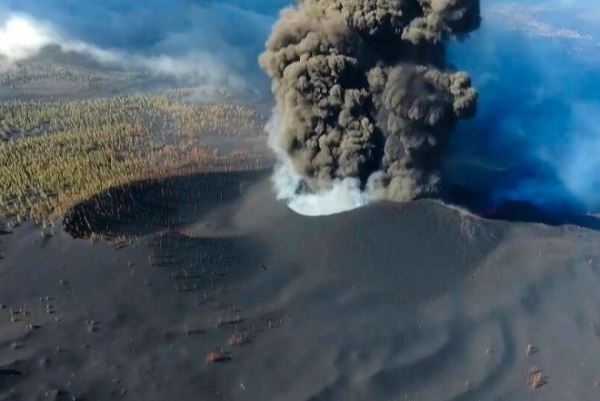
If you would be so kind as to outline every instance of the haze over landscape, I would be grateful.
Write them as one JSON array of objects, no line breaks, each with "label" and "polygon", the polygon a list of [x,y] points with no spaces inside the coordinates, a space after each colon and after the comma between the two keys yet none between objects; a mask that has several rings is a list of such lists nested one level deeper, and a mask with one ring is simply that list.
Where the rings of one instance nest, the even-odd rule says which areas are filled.
[{"label": "haze over landscape", "polygon": [[222,0],[76,1],[3,0],[0,9],[0,400],[383,400],[597,400],[600,393],[600,234],[600,4],[591,0]]}]

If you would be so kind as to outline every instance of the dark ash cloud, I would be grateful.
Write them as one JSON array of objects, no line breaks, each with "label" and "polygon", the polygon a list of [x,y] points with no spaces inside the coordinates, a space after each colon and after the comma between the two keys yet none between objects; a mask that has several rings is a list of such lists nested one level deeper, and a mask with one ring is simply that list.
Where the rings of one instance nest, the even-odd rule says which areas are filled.
[{"label": "dark ash cloud", "polygon": [[369,197],[404,201],[435,193],[439,190],[438,158],[456,121],[474,115],[477,96],[466,73],[454,71],[445,61],[445,41],[455,35],[472,31],[480,25],[479,0],[305,0],[283,11],[266,45],[267,49],[260,58],[261,65],[273,80],[272,89],[276,96],[279,125],[274,140],[275,146],[289,161],[294,172],[300,176],[305,192],[317,193],[330,190],[339,182],[349,179],[357,181],[357,190],[369,192]]}]

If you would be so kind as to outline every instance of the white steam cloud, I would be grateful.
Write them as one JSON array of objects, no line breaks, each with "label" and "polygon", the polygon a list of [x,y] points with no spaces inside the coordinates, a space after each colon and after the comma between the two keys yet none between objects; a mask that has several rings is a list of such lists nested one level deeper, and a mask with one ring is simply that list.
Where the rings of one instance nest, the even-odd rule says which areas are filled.
[{"label": "white steam cloud", "polygon": [[276,154],[278,161],[272,177],[277,199],[285,201],[290,209],[301,215],[314,217],[337,214],[352,210],[366,205],[372,201],[372,196],[367,192],[361,190],[359,180],[351,178],[333,181],[330,187],[316,192],[305,192],[299,191],[303,181],[301,176],[295,172],[290,159],[276,142],[280,138],[281,118],[275,109],[265,129],[269,136],[269,146]]},{"label": "white steam cloud", "polygon": [[309,216],[323,216],[336,214],[352,210],[367,205],[371,200],[371,196],[367,193],[360,190],[360,183],[357,179],[347,178],[343,180],[337,180],[332,183],[330,188],[321,190],[314,193],[298,192],[298,188],[301,186],[302,178],[294,172],[292,166],[286,164],[285,160],[282,160],[276,168],[273,176],[273,180],[277,193],[278,199],[286,201],[289,208],[300,215]]}]

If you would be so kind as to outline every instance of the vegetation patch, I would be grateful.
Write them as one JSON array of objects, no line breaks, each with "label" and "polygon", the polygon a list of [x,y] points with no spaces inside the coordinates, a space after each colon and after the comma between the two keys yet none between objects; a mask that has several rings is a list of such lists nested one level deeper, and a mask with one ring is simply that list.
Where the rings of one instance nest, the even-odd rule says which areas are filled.
[{"label": "vegetation patch", "polygon": [[35,101],[12,101],[0,103],[0,132],[5,139],[0,145],[0,215],[20,220],[31,219],[39,223],[48,223],[82,200],[113,187],[137,181],[218,169],[239,169],[260,167],[265,157],[262,152],[236,148],[234,154],[222,154],[215,149],[203,145],[202,137],[210,134],[224,137],[246,135],[261,136],[265,118],[251,108],[233,104],[198,105],[187,102],[186,91],[177,90],[155,95],[126,96],[65,102]]}]

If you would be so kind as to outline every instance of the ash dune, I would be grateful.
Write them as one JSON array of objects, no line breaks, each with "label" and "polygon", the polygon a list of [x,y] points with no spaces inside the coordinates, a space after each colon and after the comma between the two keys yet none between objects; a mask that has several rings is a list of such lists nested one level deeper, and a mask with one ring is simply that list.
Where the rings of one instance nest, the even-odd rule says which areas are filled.
[{"label": "ash dune", "polygon": [[[90,208],[88,233],[137,234],[138,241],[124,248],[112,249],[107,243],[76,239],[61,229],[52,238],[42,238],[35,227],[26,225],[1,238],[0,298],[0,343],[4,349],[0,362],[0,390],[6,399],[41,399],[55,395],[57,399],[93,399],[350,400],[465,400],[492,399],[597,400],[600,371],[595,355],[600,343],[599,297],[596,290],[600,276],[600,234],[580,227],[484,220],[428,200],[407,204],[379,203],[347,213],[314,219],[298,216],[273,199],[265,174],[203,177],[204,189],[220,202],[199,199],[191,184],[173,198],[149,197],[173,210],[171,220],[151,220],[141,207],[128,207],[125,198],[114,198],[124,208],[94,217]],[[223,362],[206,363],[207,355],[215,349]],[[533,390],[530,383],[538,374],[543,386]],[[125,216],[118,227],[111,225],[121,213]],[[143,186],[132,200],[144,199]]]}]

